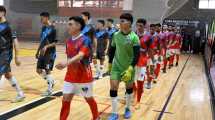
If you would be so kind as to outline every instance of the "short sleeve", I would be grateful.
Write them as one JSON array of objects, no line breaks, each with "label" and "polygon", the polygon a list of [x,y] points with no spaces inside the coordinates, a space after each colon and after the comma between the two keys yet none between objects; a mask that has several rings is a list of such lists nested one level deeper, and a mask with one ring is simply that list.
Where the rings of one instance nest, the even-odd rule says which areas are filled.
[{"label": "short sleeve", "polygon": [[84,53],[84,56],[89,56],[90,52],[90,39],[88,37],[84,37],[83,40],[84,38],[83,43],[80,49],[80,52]]},{"label": "short sleeve", "polygon": [[133,38],[133,46],[140,46],[140,41],[138,36],[134,33]]},{"label": "short sleeve", "polygon": [[116,33],[114,33],[112,39],[111,47],[112,45],[112,47],[116,47],[116,42],[115,44],[116,39],[115,41],[116,37]]}]

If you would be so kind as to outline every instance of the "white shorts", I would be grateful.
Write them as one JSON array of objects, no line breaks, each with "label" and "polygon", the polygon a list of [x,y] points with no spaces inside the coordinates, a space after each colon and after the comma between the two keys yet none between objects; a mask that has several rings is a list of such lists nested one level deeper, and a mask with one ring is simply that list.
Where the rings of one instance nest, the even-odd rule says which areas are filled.
[{"label": "white shorts", "polygon": [[156,65],[158,62],[158,55],[156,55],[158,54],[154,55],[154,63],[151,58],[150,60],[149,58],[148,63],[149,61],[148,65]]},{"label": "white shorts", "polygon": [[167,49],[166,52],[166,58],[168,58],[173,55],[172,51],[171,50],[173,49]]},{"label": "white shorts", "polygon": [[79,95],[85,97],[92,97],[93,95],[93,83],[72,83],[64,81],[63,90],[63,94],[72,94]]},{"label": "white shorts", "polygon": [[171,49],[171,53],[175,55],[179,55],[180,53],[180,49]]},{"label": "white shorts", "polygon": [[146,76],[146,67],[140,67],[136,66],[135,69],[135,80],[145,81],[144,80],[144,79]]}]

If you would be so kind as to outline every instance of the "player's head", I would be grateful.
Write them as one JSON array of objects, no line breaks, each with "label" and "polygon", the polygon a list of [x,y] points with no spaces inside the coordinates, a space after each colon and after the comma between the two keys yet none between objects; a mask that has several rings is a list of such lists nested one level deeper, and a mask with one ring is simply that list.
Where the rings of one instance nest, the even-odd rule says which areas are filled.
[{"label": "player's head", "polygon": [[41,20],[42,25],[43,24],[47,24],[49,20],[50,16],[51,15],[47,12],[43,12],[40,14]]},{"label": "player's head", "polygon": [[105,25],[105,21],[103,20],[97,20],[96,28],[99,29],[103,29]]},{"label": "player's head", "polygon": [[144,32],[145,27],[147,22],[144,18],[139,18],[136,22],[136,27],[137,31],[142,32]]},{"label": "player's head", "polygon": [[169,25],[168,28],[169,31],[173,31],[173,26],[171,25]]},{"label": "player's head", "polygon": [[69,18],[68,27],[68,31],[70,35],[74,35],[81,32],[84,28],[85,27],[85,23],[82,17],[76,16],[71,17]]},{"label": "player's head", "polygon": [[155,27],[156,31],[156,32],[160,32],[161,30],[161,25],[162,24],[158,23],[155,25],[156,29]]},{"label": "player's head", "polygon": [[122,31],[126,31],[126,30],[130,29],[133,22],[133,16],[129,13],[123,13],[120,17],[120,28]]},{"label": "player's head", "polygon": [[167,25],[163,25],[163,31],[167,31],[168,30],[168,26]]},{"label": "player's head", "polygon": [[0,6],[0,18],[4,17],[6,14],[6,8],[4,6]]},{"label": "player's head", "polygon": [[114,22],[114,20],[110,18],[109,17],[106,21],[106,26],[110,28],[111,27],[113,26]]},{"label": "player's head", "polygon": [[91,17],[90,13],[86,11],[84,12],[82,12],[81,15],[85,22],[86,24],[88,22]]},{"label": "player's head", "polygon": [[154,34],[155,30],[155,24],[150,24],[150,33],[153,34]]}]

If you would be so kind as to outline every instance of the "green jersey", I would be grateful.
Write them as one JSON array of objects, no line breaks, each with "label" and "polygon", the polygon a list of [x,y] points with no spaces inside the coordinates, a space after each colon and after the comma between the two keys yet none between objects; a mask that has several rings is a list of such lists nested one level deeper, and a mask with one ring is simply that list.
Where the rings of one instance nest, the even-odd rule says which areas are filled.
[{"label": "green jersey", "polygon": [[126,70],[131,64],[134,56],[133,49],[134,46],[139,46],[139,38],[136,34],[136,33],[132,31],[128,35],[124,35],[121,31],[114,33],[111,45],[112,47],[116,47],[115,55],[113,60],[112,67],[112,72],[111,78],[114,79],[120,79],[120,74]]}]

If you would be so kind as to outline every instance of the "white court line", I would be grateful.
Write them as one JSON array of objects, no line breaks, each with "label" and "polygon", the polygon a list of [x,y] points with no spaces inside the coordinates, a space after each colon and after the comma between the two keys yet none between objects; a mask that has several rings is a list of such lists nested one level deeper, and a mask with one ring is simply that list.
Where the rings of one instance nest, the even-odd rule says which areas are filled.
[{"label": "white court line", "polygon": [[[44,98],[47,98],[45,97],[41,97],[32,101],[30,101],[24,104],[11,109],[2,113],[0,113],[0,116],[10,112],[12,112],[12,111],[25,106],[32,103],[40,100]],[[59,92],[61,92],[61,90],[55,92],[52,94],[55,94]]]}]

